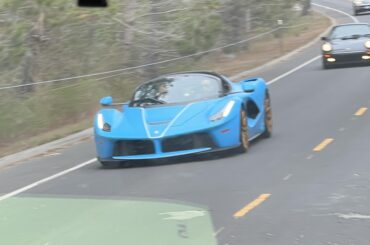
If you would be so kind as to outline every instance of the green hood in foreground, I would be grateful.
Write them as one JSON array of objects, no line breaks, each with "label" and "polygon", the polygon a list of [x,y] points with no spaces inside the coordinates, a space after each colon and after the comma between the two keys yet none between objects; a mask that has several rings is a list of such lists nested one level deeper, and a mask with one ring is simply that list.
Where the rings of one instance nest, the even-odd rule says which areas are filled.
[{"label": "green hood in foreground", "polygon": [[6,200],[0,203],[0,244],[15,245],[82,245],[107,244],[164,245],[168,244],[187,245],[217,245],[209,212],[203,209],[182,204],[148,201],[81,199],[37,198],[20,197]]}]

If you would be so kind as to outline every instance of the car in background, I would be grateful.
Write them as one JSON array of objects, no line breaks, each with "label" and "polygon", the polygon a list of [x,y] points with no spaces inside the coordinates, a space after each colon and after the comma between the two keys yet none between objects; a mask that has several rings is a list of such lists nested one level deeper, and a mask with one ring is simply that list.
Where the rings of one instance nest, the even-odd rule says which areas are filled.
[{"label": "car in background", "polygon": [[370,64],[370,25],[365,23],[355,23],[349,24],[340,25],[333,27],[328,37],[322,37],[321,39],[325,42],[322,46],[322,55],[323,67],[324,69],[333,67],[337,65],[354,64]]},{"label": "car in background", "polygon": [[[143,84],[137,88],[130,101],[121,105],[114,103],[112,97],[103,97],[100,102],[103,107],[96,115],[94,124],[95,140],[98,158],[103,166],[116,166],[131,160],[141,160],[166,158],[225,150],[236,149],[240,152],[248,151],[250,141],[260,136],[270,137],[272,130],[272,118],[269,91],[265,82],[262,78],[253,78],[235,82],[222,75],[211,72],[186,72],[161,76]],[[121,106],[117,110],[111,106]]]},{"label": "car in background", "polygon": [[353,12],[356,17],[359,13],[365,12],[369,12],[370,10],[370,0],[353,0]]}]

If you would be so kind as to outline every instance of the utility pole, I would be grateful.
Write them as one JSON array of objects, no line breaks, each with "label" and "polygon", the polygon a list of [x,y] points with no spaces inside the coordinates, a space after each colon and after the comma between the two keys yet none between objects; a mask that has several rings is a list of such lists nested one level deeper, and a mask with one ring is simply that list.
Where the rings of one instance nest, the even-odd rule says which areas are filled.
[{"label": "utility pole", "polygon": [[[252,28],[251,27],[251,19],[252,21],[251,13],[251,9],[249,8],[247,8],[245,15],[245,34],[243,38],[247,38],[248,37],[250,32]],[[244,50],[248,50],[249,47],[247,42],[243,44],[243,48]]]},{"label": "utility pole", "polygon": [[278,31],[279,46],[280,54],[281,55],[285,54],[284,53],[284,35],[283,31],[284,31],[282,27],[284,23],[283,20],[280,19],[278,20],[277,21],[278,28],[280,28]]},{"label": "utility pole", "polygon": [[249,7],[246,12],[246,33],[248,34],[251,30],[252,29],[251,26],[251,18],[252,20],[251,15],[251,11]]}]

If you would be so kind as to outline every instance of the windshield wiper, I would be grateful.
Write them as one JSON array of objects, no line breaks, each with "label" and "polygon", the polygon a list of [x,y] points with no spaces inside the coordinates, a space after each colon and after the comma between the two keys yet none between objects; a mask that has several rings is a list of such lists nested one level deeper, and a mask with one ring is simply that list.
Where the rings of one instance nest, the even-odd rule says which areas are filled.
[{"label": "windshield wiper", "polygon": [[144,103],[157,104],[164,104],[167,102],[157,99],[153,98],[149,98],[150,97],[146,98],[142,98],[137,100],[132,101],[132,104]]},{"label": "windshield wiper", "polygon": [[358,39],[363,35],[355,34],[357,35],[345,36],[340,39],[345,40],[354,39]]}]

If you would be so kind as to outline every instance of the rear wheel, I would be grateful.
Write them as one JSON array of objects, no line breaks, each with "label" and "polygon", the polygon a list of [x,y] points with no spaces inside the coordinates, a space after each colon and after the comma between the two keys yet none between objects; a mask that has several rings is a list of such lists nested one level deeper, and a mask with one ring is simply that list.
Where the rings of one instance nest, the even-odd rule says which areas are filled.
[{"label": "rear wheel", "polygon": [[240,113],[240,140],[241,144],[238,149],[239,152],[244,153],[248,151],[249,147],[249,141],[248,126],[247,115],[245,111],[245,110],[242,109]]},{"label": "rear wheel", "polygon": [[270,97],[268,91],[266,91],[265,100],[264,100],[265,118],[264,122],[265,126],[265,130],[262,136],[266,138],[267,138],[271,137],[273,130],[272,115],[271,102]]},{"label": "rear wheel", "polygon": [[354,11],[354,16],[357,16],[358,15],[358,11],[354,9],[353,13]]}]

